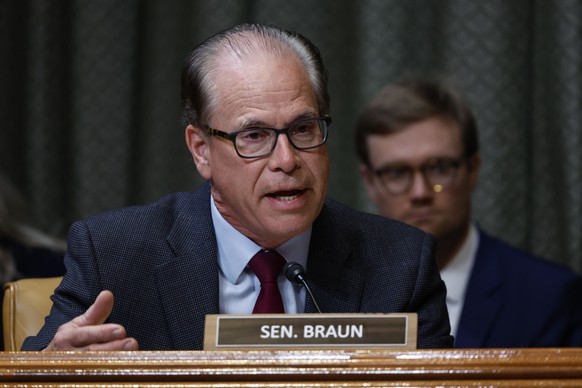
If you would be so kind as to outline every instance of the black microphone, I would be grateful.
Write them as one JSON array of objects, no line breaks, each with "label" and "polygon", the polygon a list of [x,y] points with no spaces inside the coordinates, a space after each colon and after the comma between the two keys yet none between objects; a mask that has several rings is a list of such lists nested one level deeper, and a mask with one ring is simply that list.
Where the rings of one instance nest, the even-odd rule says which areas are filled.
[{"label": "black microphone", "polygon": [[306,289],[318,312],[318,313],[322,313],[305,279],[305,269],[299,264],[295,262],[288,262],[284,267],[284,272],[287,279],[291,282],[303,285]]}]

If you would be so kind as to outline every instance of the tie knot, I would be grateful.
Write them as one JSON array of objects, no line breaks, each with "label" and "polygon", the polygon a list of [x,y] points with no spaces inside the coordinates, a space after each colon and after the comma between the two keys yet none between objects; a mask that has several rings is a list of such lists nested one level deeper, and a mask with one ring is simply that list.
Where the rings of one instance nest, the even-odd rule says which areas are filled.
[{"label": "tie knot", "polygon": [[272,250],[262,250],[255,254],[249,262],[249,266],[258,278],[262,284],[276,282],[278,275],[286,262],[284,258],[276,251]]}]

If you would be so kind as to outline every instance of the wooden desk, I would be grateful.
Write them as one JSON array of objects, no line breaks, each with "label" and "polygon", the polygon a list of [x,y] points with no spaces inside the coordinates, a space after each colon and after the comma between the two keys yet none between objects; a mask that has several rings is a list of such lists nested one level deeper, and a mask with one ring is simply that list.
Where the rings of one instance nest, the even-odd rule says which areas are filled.
[{"label": "wooden desk", "polygon": [[151,352],[56,352],[50,353],[28,352],[0,353],[0,385],[24,385],[47,386],[52,385],[99,386],[190,386],[203,387],[254,386],[267,387],[384,386],[431,387],[435,386],[564,387],[582,387],[582,348],[553,348],[549,349],[495,349],[343,352],[339,351],[295,351],[291,352],[273,351]]}]

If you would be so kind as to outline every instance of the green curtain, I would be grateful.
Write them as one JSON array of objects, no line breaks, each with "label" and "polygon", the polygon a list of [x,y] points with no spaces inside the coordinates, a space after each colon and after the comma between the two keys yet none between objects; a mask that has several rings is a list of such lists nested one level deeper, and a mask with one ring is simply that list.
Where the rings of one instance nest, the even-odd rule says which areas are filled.
[{"label": "green curtain", "polygon": [[483,163],[481,178],[474,202],[474,216],[485,229],[524,249],[582,272],[582,2],[578,0],[369,0],[353,1],[331,0],[187,0],[0,0],[0,169],[12,179],[25,194],[37,224],[48,232],[63,236],[72,221],[111,208],[149,202],[171,191],[194,189],[201,181],[186,149],[180,116],[179,77],[182,59],[191,48],[215,31],[243,21],[270,23],[297,30],[313,40],[321,50],[329,71],[334,121],[330,142],[332,169],[330,195],[357,208],[374,212],[360,184],[352,132],[358,112],[380,86],[404,76],[441,76],[455,83],[470,103],[478,119]]}]

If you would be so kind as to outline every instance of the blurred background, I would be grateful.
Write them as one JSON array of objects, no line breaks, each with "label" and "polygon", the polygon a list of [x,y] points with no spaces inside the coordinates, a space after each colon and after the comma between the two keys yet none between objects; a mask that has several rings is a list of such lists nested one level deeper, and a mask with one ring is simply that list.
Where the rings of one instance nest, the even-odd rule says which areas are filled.
[{"label": "blurred background", "polygon": [[241,22],[262,22],[296,30],[311,39],[320,49],[329,72],[333,122],[330,144],[332,168],[330,195],[360,210],[373,211],[360,182],[352,132],[359,111],[381,86],[405,76],[445,77],[454,83],[472,106],[480,129],[482,172],[473,207],[477,221],[486,229],[520,247],[582,272],[582,0],[359,0],[0,0],[0,169],[24,193],[37,226],[56,236],[65,236],[71,221],[112,208],[150,202],[169,192],[195,189],[201,182],[185,145],[179,94],[179,79],[183,57],[196,45],[215,32]]}]

